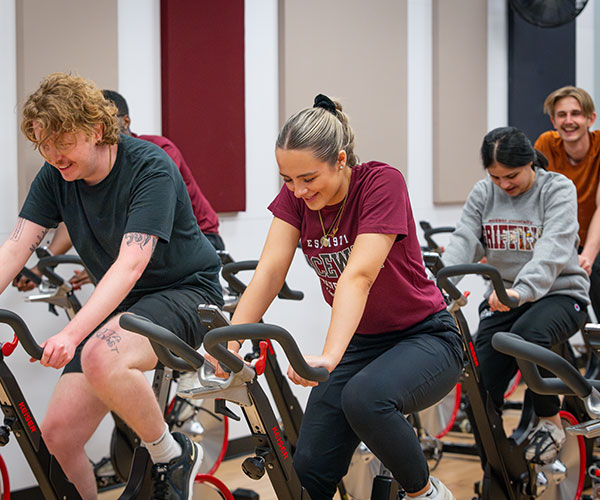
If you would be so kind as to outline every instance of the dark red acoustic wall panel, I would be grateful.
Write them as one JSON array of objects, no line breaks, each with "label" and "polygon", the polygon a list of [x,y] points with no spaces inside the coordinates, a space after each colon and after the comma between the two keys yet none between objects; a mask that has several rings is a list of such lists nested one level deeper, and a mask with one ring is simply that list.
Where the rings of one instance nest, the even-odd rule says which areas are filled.
[{"label": "dark red acoustic wall panel", "polygon": [[244,101],[244,0],[161,0],[162,88],[162,119],[163,135],[171,139],[181,150],[203,192],[217,212],[245,211],[245,124]]}]

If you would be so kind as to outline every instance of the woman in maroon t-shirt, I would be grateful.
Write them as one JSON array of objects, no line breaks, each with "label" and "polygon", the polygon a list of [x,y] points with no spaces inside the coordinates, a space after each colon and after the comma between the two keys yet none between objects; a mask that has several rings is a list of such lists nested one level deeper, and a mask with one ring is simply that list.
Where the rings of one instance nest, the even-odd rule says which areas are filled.
[{"label": "woman in maroon t-shirt", "polygon": [[[314,386],[308,401],[294,458],[295,467],[312,500],[332,499],[338,483],[346,473],[353,451],[361,440],[374,452],[412,498],[454,499],[449,490],[437,479],[430,480],[427,464],[414,430],[403,415],[424,409],[440,400],[457,383],[462,363],[462,349],[454,321],[446,311],[441,294],[424,270],[405,182],[398,170],[379,162],[359,163],[353,151],[354,135],[340,106],[325,96],[318,95],[314,106],[292,116],[283,127],[277,140],[276,157],[285,186],[270,206],[274,218],[254,277],[240,301],[233,319],[234,324],[257,322],[263,315],[282,286],[299,240],[307,258],[320,280],[324,297],[333,309],[322,353],[317,356],[305,356],[310,365],[326,367],[332,373],[328,381],[317,385],[302,378],[290,368],[287,375],[296,384]],[[231,342],[228,348],[239,351],[238,342]]]}]

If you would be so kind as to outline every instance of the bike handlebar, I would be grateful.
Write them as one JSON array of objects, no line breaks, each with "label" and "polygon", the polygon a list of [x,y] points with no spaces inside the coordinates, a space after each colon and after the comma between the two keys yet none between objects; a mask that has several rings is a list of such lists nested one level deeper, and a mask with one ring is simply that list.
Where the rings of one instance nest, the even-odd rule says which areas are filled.
[{"label": "bike handlebar", "polygon": [[34,338],[22,318],[15,313],[4,309],[0,309],[0,323],[5,323],[11,327],[25,350],[31,357],[38,360],[41,359],[43,353],[43,349]]},{"label": "bike handlebar", "polygon": [[450,233],[454,232],[455,228],[450,226],[445,226],[441,227],[434,228],[432,227],[424,229],[424,237],[427,242],[429,249],[437,251],[442,249],[433,239],[432,236],[436,234],[445,233]]},{"label": "bike handlebar", "polygon": [[219,361],[229,368],[232,372],[237,373],[243,369],[244,362],[221,344],[233,340],[249,339],[254,340],[268,339],[277,341],[283,349],[291,365],[298,374],[305,379],[320,382],[328,381],[329,373],[324,367],[312,367],[307,364],[291,334],[284,329],[276,325],[260,323],[252,323],[215,328],[207,333],[204,338],[203,343],[206,350]]},{"label": "bike handlebar", "polygon": [[453,300],[457,300],[462,297],[462,294],[457,288],[449,279],[450,277],[461,276],[469,274],[478,274],[486,277],[490,279],[496,292],[498,298],[501,302],[509,307],[513,308],[519,305],[518,299],[508,296],[501,276],[498,270],[493,266],[486,264],[462,264],[441,268],[437,274],[437,281],[439,286],[445,290]]},{"label": "bike handlebar", "polygon": [[[498,351],[516,358],[524,381],[530,389],[539,394],[555,394],[576,395],[584,400],[591,394],[593,386],[581,373],[566,360],[559,355],[550,350],[527,341],[513,333],[503,332],[498,332],[492,336],[492,346]],[[536,365],[542,366],[559,378],[542,378]]]},{"label": "bike handlebar", "polygon": [[[246,286],[240,279],[235,276],[238,272],[245,271],[251,271],[255,270],[258,264],[258,260],[249,260],[245,261],[238,261],[225,264],[222,269],[222,276],[229,285],[232,290],[241,295],[245,291]],[[298,300],[302,300],[304,296],[303,292],[290,289],[285,281],[278,295],[279,299]]]},{"label": "bike handlebar", "polygon": [[65,254],[61,255],[56,255],[44,257],[38,261],[37,266],[40,273],[47,277],[51,284],[60,287],[66,282],[62,277],[55,273],[54,268],[55,267],[60,264],[73,264],[80,265],[85,267],[80,257],[75,255],[68,255]]},{"label": "bike handlebar", "polygon": [[148,338],[150,341],[154,350],[162,364],[173,369],[181,371],[197,371],[205,362],[204,357],[181,339],[165,328],[158,325],[143,317],[132,314],[122,314],[119,319],[120,326],[127,330],[135,332]]},{"label": "bike handlebar", "polygon": [[[308,380],[325,381],[329,378],[329,372],[323,367],[312,367],[307,364],[292,336],[285,330],[278,326],[260,323],[253,324],[237,325],[216,328],[206,333],[203,342],[205,349],[225,366],[235,373],[241,371],[245,363],[219,343],[241,339],[267,339],[276,340],[282,347],[295,371],[302,377]],[[123,314],[119,320],[120,326],[126,329],[145,336],[152,342],[163,346],[168,355],[163,351],[157,353],[161,362],[166,366],[184,371],[197,370],[204,364],[205,360],[202,355],[168,330],[155,324],[143,317],[131,314]],[[186,363],[186,367],[182,369],[178,366],[182,361]],[[174,352],[178,358],[168,351]]]},{"label": "bike handlebar", "polygon": [[26,267],[23,267],[21,271],[19,273],[17,277],[18,278],[22,276],[23,277],[32,282],[35,286],[39,286],[40,285],[42,281],[40,276],[39,276],[34,272],[30,269]]}]

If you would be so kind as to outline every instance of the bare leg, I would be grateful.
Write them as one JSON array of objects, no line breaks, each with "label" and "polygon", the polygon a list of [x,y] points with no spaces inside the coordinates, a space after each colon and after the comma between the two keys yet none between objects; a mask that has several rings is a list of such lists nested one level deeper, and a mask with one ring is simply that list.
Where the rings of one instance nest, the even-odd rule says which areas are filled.
[{"label": "bare leg", "polygon": [[41,427],[44,440],[51,453],[56,457],[68,478],[75,486],[84,500],[95,500],[97,496],[97,488],[92,466],[84,450],[84,445],[90,438],[107,412],[107,408],[95,394],[83,375],[79,373],[67,373],[60,378],[52,396],[44,419]]},{"label": "bare leg", "polygon": [[107,407],[116,412],[137,434],[143,441],[150,442],[158,440],[164,431],[164,417],[150,385],[143,372],[153,369],[157,362],[157,358],[148,340],[142,336],[122,329],[118,324],[118,315],[110,320],[87,341],[82,353],[82,365],[85,376],[97,395]]}]

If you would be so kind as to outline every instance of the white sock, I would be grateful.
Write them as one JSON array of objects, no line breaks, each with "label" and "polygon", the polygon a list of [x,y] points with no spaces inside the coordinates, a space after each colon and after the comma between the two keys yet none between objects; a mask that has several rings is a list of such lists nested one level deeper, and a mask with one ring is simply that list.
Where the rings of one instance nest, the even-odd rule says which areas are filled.
[{"label": "white sock", "polygon": [[180,457],[182,453],[182,449],[180,445],[174,438],[170,432],[167,424],[165,422],[165,430],[158,440],[149,443],[142,441],[142,443],[147,449],[152,459],[153,463],[167,463],[174,458]]},{"label": "white sock", "polygon": [[416,497],[407,497],[412,499],[413,500],[421,500],[426,499],[424,500],[431,499],[437,492],[437,490],[434,485],[432,481],[429,482],[430,486],[428,490],[428,491]]}]

